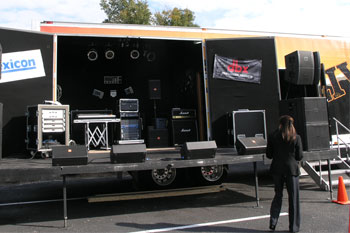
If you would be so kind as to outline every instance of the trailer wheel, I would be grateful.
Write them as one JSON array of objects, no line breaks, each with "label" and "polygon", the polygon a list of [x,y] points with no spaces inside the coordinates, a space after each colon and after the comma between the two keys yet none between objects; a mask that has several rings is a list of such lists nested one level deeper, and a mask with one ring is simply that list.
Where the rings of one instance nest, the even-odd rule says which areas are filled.
[{"label": "trailer wheel", "polygon": [[163,187],[171,185],[174,181],[176,177],[176,169],[174,168],[166,168],[162,169],[153,169],[151,172],[151,176],[154,183],[159,186]]},{"label": "trailer wheel", "polygon": [[211,166],[197,167],[192,169],[192,175],[200,185],[214,185],[221,184],[226,177],[227,175],[227,170],[225,166],[223,165],[215,165]]},{"label": "trailer wheel", "polygon": [[136,171],[131,173],[133,177],[134,183],[134,187],[138,190],[159,189],[164,189],[174,187],[179,174],[175,168],[165,168],[163,169],[157,169],[142,171]]}]

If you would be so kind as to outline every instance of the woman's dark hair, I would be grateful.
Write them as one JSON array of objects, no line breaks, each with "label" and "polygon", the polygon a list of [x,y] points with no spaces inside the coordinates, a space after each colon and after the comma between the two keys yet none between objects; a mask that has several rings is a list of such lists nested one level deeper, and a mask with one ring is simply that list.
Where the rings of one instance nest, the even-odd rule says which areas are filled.
[{"label": "woman's dark hair", "polygon": [[282,134],[282,137],[284,141],[289,142],[293,142],[296,138],[296,131],[294,125],[294,120],[291,116],[285,115],[283,116],[281,116],[279,120],[279,129]]}]

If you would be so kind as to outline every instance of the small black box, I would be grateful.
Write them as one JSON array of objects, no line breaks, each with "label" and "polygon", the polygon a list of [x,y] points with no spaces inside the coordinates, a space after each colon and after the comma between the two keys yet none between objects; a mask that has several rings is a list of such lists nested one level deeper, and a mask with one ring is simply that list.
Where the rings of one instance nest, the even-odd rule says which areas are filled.
[{"label": "small black box", "polygon": [[185,159],[197,159],[214,158],[216,153],[217,147],[216,142],[214,141],[201,141],[197,142],[187,142],[182,146],[181,151],[181,156]]},{"label": "small black box", "polygon": [[140,163],[145,161],[146,155],[146,148],[145,144],[127,144],[123,145],[113,145],[111,151],[110,155],[111,163]]},{"label": "small black box", "polygon": [[148,129],[147,146],[151,148],[158,147],[167,147],[169,146],[169,142],[168,129],[166,128],[159,129],[155,129],[153,126],[149,126]]},{"label": "small black box", "polygon": [[78,145],[76,146],[53,146],[52,149],[52,166],[62,166],[81,165],[87,165],[88,161],[88,158],[87,149],[85,145]]},{"label": "small black box", "polygon": [[267,142],[266,141],[263,137],[238,137],[236,143],[236,148],[239,155],[265,153],[266,151]]}]

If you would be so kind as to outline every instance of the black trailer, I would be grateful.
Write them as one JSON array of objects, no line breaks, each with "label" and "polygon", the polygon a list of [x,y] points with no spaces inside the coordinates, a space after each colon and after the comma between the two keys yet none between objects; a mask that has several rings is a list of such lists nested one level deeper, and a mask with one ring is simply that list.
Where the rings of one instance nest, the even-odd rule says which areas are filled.
[{"label": "black trailer", "polygon": [[[77,115],[91,114],[116,116],[116,120],[109,122],[101,120],[92,122],[92,128],[98,129],[98,122],[106,125],[104,133],[98,132],[98,141],[87,149],[108,150],[113,146],[120,143],[125,136],[144,141],[147,147],[147,152],[158,151],[160,155],[159,160],[166,160],[187,142],[216,142],[218,156],[223,149],[231,152],[225,155],[235,156],[235,161],[246,162],[247,155],[238,156],[233,139],[237,136],[232,128],[232,113],[242,109],[264,112],[263,126],[257,126],[265,129],[263,137],[276,128],[279,116],[280,84],[276,55],[275,41],[273,37],[199,40],[194,39],[144,38],[139,37],[53,34],[5,29],[0,29],[0,41],[3,51],[3,63],[7,63],[0,81],[0,101],[3,105],[3,159],[16,157],[29,158],[36,154],[28,155],[26,144],[28,127],[25,114],[27,107],[41,104],[47,101],[58,102],[70,108],[70,139],[76,144],[86,144],[86,137],[95,131],[88,132],[89,125],[76,120]],[[196,166],[191,158],[181,160],[181,168],[188,168],[192,177],[199,177],[209,183],[222,182],[227,166],[226,160],[209,158],[204,158],[203,166]],[[138,167],[139,171],[134,170],[142,178],[147,177],[159,185],[169,184],[164,180],[157,180],[166,171],[170,176],[175,174],[175,168],[167,166],[160,168],[158,160],[145,161],[148,169]],[[15,55],[33,50],[39,58],[36,64],[41,63],[41,73],[29,74],[22,73],[30,68],[24,59],[15,60]],[[131,111],[121,112],[121,100],[137,100],[137,116]],[[240,127],[252,130],[252,123],[242,120]],[[139,134],[129,130],[136,123]],[[17,65],[22,65],[21,60],[25,69],[15,69]],[[102,149],[99,141],[107,141]],[[188,116],[184,117],[180,112],[188,112]],[[140,170],[147,170],[146,175]],[[131,136],[138,135],[138,139]],[[101,139],[102,134],[107,136]]]}]

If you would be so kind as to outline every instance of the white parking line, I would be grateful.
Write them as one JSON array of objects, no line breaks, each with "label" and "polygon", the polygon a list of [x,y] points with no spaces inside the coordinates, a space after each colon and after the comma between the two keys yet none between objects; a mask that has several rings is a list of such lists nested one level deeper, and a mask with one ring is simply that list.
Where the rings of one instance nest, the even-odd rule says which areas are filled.
[{"label": "white parking line", "polygon": [[[181,226],[166,228],[158,229],[154,229],[142,231],[132,232],[133,233],[145,233],[164,232],[178,230],[193,228],[195,228],[207,226],[217,225],[230,223],[234,223],[248,221],[262,219],[266,218],[270,218],[270,215],[262,215],[264,216],[259,216],[251,217],[236,219],[227,220],[214,222],[202,223],[190,225]],[[285,212],[284,212],[279,215],[281,216],[286,216],[289,214]]]}]

